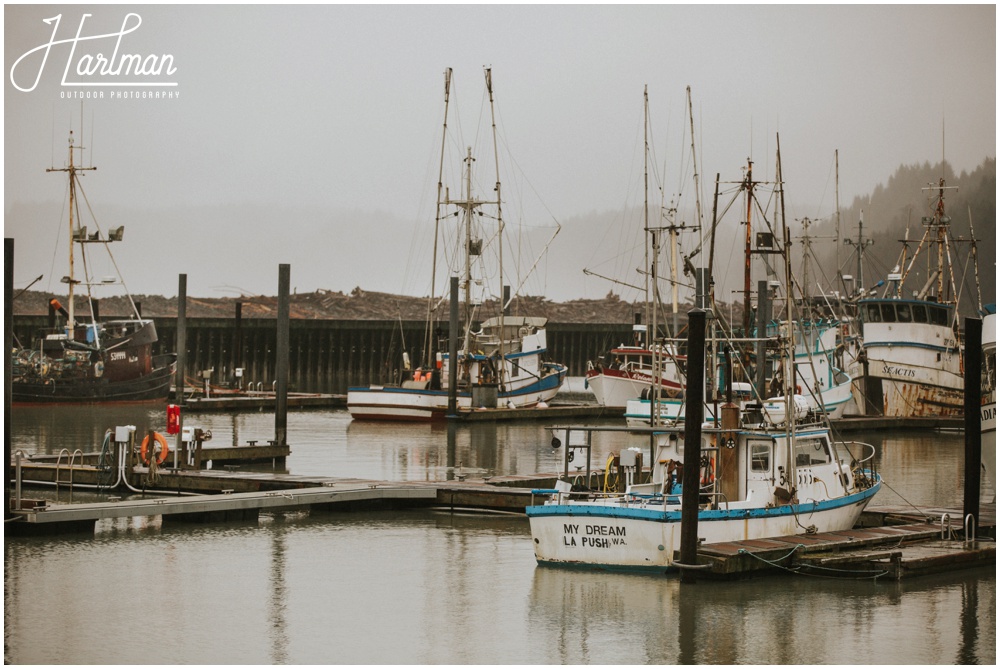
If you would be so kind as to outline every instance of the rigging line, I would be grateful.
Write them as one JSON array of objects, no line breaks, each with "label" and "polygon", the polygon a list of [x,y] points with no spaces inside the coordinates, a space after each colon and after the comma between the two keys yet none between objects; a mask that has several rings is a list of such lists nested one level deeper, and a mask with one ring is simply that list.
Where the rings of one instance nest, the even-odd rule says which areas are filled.
[{"label": "rigging line", "polygon": [[[111,241],[105,241],[104,245],[109,257],[111,260],[123,288],[126,296],[132,308],[132,312],[138,320],[141,317],[131,294],[128,289],[123,276],[111,249]],[[86,193],[80,184],[79,190],[82,195],[95,226],[100,230],[100,226],[93,212]],[[83,256],[85,267],[85,274],[88,278],[88,294],[90,294],[90,286],[91,280],[87,271],[86,264],[86,255],[84,252]]]}]

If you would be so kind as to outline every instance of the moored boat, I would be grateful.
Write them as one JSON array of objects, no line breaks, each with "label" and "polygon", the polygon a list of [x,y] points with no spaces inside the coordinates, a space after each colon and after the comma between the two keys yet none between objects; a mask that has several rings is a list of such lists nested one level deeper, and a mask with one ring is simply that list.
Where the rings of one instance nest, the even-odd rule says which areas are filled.
[{"label": "moored boat", "polygon": [[[757,423],[759,412],[742,412],[739,424],[732,427],[703,427],[701,447],[698,537],[706,543],[733,541],[850,529],[881,486],[880,476],[864,467],[875,451],[872,446],[855,442],[834,442],[827,426],[800,426],[791,431]],[[568,485],[547,493],[544,503],[527,507],[536,559],[541,564],[568,565],[608,569],[667,571],[674,567],[681,540],[681,509],[683,489],[678,476],[683,467],[684,426],[656,428],[657,441],[650,481],[629,485],[624,493],[575,491]],[[592,433],[600,428],[579,428]]]},{"label": "moored boat", "polygon": [[[399,385],[373,385],[348,388],[347,405],[353,420],[372,420],[425,421],[445,418],[449,409],[450,395],[454,394],[456,409],[536,407],[551,401],[562,386],[568,370],[565,365],[547,361],[546,318],[508,314],[510,301],[503,287],[497,287],[503,298],[495,301],[473,292],[479,288],[486,289],[487,277],[498,276],[503,285],[503,224],[501,209],[499,170],[496,177],[496,201],[479,200],[473,192],[473,167],[475,160],[470,147],[464,156],[462,195],[456,199],[450,198],[440,179],[438,185],[438,222],[455,215],[461,221],[455,238],[460,249],[455,258],[463,262],[452,271],[461,277],[462,304],[465,310],[460,333],[449,332],[457,341],[457,360],[452,360],[450,354],[440,351],[431,359],[430,333],[434,328],[433,318],[428,317],[427,360]],[[496,245],[498,263],[487,268],[483,259],[490,245],[486,238]],[[487,207],[493,208],[486,220],[496,220],[496,229],[485,233],[480,222]],[[451,69],[445,73],[445,130],[447,125]],[[498,313],[479,322],[486,303],[496,305]],[[492,115],[493,104],[491,70],[486,69],[486,81]],[[457,387],[449,386],[453,364]],[[445,207],[456,207],[454,213],[444,214]],[[443,167],[445,158],[443,147],[441,161]],[[440,347],[450,351],[451,345]]]},{"label": "moored boat", "polygon": [[[796,349],[805,346],[809,338],[798,340],[782,325],[758,333],[750,329],[748,317],[744,331],[752,336],[734,337],[731,328],[714,325],[707,337],[703,319],[688,340],[687,398],[675,401],[678,418],[660,426],[654,403],[648,404],[652,426],[629,429],[649,436],[651,465],[647,474],[634,448],[618,451],[620,489],[591,489],[572,483],[568,477],[569,462],[583,443],[589,458],[592,434],[609,428],[565,428],[565,472],[554,490],[539,490],[544,501],[526,508],[538,563],[609,569],[669,571],[677,567],[683,527],[681,506],[697,497],[697,542],[716,543],[851,529],[883,483],[873,468],[875,449],[872,445],[834,440],[827,411],[816,411],[791,383],[784,383],[768,398],[763,386],[799,377]],[[724,403],[704,392],[703,379],[711,389],[720,360],[707,355],[704,377],[691,360],[703,360],[700,349],[720,335],[726,353],[723,378]],[[791,322],[793,280],[787,253],[783,253],[784,273],[785,298],[786,324]],[[758,313],[762,323],[770,320],[767,290],[758,291]],[[706,396],[704,417],[683,415],[692,406],[699,407]],[[733,382],[734,360],[742,354],[747,363],[738,365],[742,378]],[[781,210],[780,219],[786,243],[789,233]],[[757,356],[747,354],[755,346]]]},{"label": "moored boat", "polygon": [[[69,143],[69,159],[66,167],[47,171],[65,172],[69,179],[69,274],[62,280],[68,286],[68,303],[65,308],[54,298],[50,304],[64,319],[62,326],[39,332],[34,342],[15,348],[10,359],[12,378],[11,397],[13,403],[91,403],[163,401],[169,396],[177,354],[152,355],[157,336],[154,321],[141,316],[131,296],[125,291],[132,313],[129,317],[104,320],[99,318],[95,289],[124,284],[120,276],[97,281],[90,274],[93,262],[88,262],[87,248],[96,244],[110,254],[109,244],[123,240],[124,226],[111,229],[105,234],[95,220],[96,230],[88,234],[87,227],[82,225],[77,205],[77,190],[81,189],[80,172],[95,168],[77,166],[73,153],[84,148],[75,145],[71,131]],[[79,314],[76,308],[76,290],[83,287],[89,308],[86,315]],[[76,277],[74,248],[77,244],[85,273],[83,280]]]},{"label": "moored boat", "polygon": [[[907,246],[905,242],[899,265],[889,274],[882,294],[858,300],[860,331],[859,352],[850,374],[857,380],[854,391],[857,403],[863,414],[899,417],[959,417],[963,415],[963,346],[958,317],[958,292],[950,256],[957,244],[951,233],[951,219],[945,213],[945,183],[942,178],[932,190],[936,191],[930,216],[923,217],[924,234],[912,258],[907,258]],[[929,269],[926,283],[910,297],[904,297],[904,287],[923,250],[932,255],[932,247],[937,247],[933,255],[935,266]]]}]

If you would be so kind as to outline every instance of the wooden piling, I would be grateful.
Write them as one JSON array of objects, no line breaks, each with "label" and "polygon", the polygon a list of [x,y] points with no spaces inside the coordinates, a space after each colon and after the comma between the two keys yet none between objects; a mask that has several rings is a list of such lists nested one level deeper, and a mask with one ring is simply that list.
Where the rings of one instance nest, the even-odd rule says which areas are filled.
[{"label": "wooden piling", "polygon": [[[688,312],[688,342],[687,375],[685,391],[685,424],[682,505],[681,514],[681,563],[688,566],[697,565],[699,495],[700,489],[701,427],[704,411],[704,373],[706,313],[703,309],[695,309]],[[692,569],[683,569],[682,582],[695,582],[695,571]]]},{"label": "wooden piling", "polygon": [[450,305],[449,340],[449,375],[448,413],[451,417],[457,414],[458,333],[459,312],[458,287],[458,277],[451,277],[450,288]]},{"label": "wooden piling", "polygon": [[278,304],[276,343],[276,398],[275,421],[275,443],[279,446],[287,446],[287,403],[289,360],[289,327],[290,309],[289,304],[290,264],[279,264]]},{"label": "wooden piling", "polygon": [[965,444],[963,519],[972,514],[978,527],[979,511],[982,449],[981,442],[981,433],[982,351],[982,320],[977,318],[965,318],[964,381],[964,404]]},{"label": "wooden piling", "polygon": [[[11,443],[11,410],[12,366],[11,361],[8,357],[4,365],[4,428],[5,450],[5,472],[4,487],[5,493],[4,518],[9,520],[13,515],[10,508],[10,483],[13,479]],[[10,355],[13,348],[13,274],[14,260],[13,256],[14,242],[13,238],[5,238],[4,242],[5,260],[4,334],[6,355]]]}]

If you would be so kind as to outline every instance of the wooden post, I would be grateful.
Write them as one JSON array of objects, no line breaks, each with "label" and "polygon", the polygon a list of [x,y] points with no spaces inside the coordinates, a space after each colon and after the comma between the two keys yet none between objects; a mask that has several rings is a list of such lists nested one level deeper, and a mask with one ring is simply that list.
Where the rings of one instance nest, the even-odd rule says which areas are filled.
[{"label": "wooden post", "polygon": [[[10,483],[13,477],[13,472],[11,464],[11,402],[12,380],[12,365],[9,357],[5,361],[4,368],[4,406],[5,474],[4,485],[5,491],[4,514],[5,520],[13,517],[10,505]],[[13,294],[14,238],[5,238],[4,242],[5,260],[4,334],[5,340],[5,355],[9,356],[13,348]]]},{"label": "wooden post", "polygon": [[187,341],[186,300],[187,274],[179,274],[177,312],[177,354],[175,380],[175,402],[180,409],[174,456],[174,470],[178,468],[177,454],[181,449],[183,430],[183,423],[185,410],[184,403],[184,387]]},{"label": "wooden post", "polygon": [[275,444],[279,446],[287,446],[287,395],[289,364],[289,302],[290,264],[279,264],[279,282],[276,353],[276,400],[275,423]]},{"label": "wooden post", "polygon": [[[701,428],[704,411],[704,380],[706,311],[699,309],[688,311],[688,344],[687,375],[685,393],[685,427],[681,524],[681,548],[680,562],[691,567],[697,563],[699,496],[700,490]],[[682,582],[695,582],[695,570],[685,568],[682,573]]]},{"label": "wooden post", "polygon": [[977,318],[965,318],[964,374],[964,407],[965,449],[963,520],[971,514],[975,519],[974,527],[978,527],[980,514],[979,510],[982,448],[981,441],[982,344],[982,320]]},{"label": "wooden post", "polygon": [[449,372],[448,381],[449,385],[448,400],[448,416],[457,416],[458,354],[459,302],[459,285],[457,277],[451,277],[450,286],[450,305],[449,342]]}]

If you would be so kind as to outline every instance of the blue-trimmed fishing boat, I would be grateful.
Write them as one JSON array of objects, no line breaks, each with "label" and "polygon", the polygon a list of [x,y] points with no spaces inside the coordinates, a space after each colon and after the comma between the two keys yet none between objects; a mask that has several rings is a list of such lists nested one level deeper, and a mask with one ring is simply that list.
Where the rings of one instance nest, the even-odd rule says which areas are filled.
[{"label": "blue-trimmed fishing boat", "polygon": [[[833,343],[820,344],[823,334],[836,335],[834,328],[814,328],[801,338],[784,325],[793,322],[794,290],[788,253],[780,253],[784,264],[784,282],[774,282],[775,297],[782,284],[785,317],[780,325],[758,333],[751,330],[747,315],[743,331],[757,336],[736,337],[732,329],[715,321],[710,339],[702,332],[688,341],[688,362],[693,348],[721,336],[725,363],[709,355],[706,373],[688,368],[685,400],[669,400],[679,417],[706,397],[704,414],[697,412],[698,435],[686,434],[694,417],[657,424],[664,417],[657,412],[646,413],[651,425],[631,430],[649,435],[649,468],[643,467],[644,450],[624,447],[609,459],[601,485],[594,486],[589,473],[589,456],[597,428],[562,428],[565,448],[564,473],[553,490],[537,491],[543,502],[526,507],[537,561],[541,564],[571,565],[591,568],[666,571],[676,568],[682,533],[682,498],[697,497],[697,539],[705,543],[743,541],[781,536],[815,534],[852,528],[883,482],[873,468],[874,446],[834,439],[827,409],[821,404],[810,405],[799,385],[806,382],[819,398],[834,384],[832,360],[826,356]],[[581,448],[586,450],[588,473],[579,483],[570,479],[569,462]],[[769,321],[768,291],[757,291],[760,320]],[[698,386],[714,377],[723,381],[721,398]],[[808,357],[798,350],[823,359],[825,366],[809,359],[810,375],[802,374]],[[681,473],[687,469],[686,486],[698,485],[697,491],[683,490]],[[787,250],[789,235],[782,210],[780,219]],[[753,186],[748,167],[745,187],[752,197]],[[620,483],[608,486],[612,469]],[[749,246],[746,285],[750,287]],[[747,354],[756,346],[757,356]]]},{"label": "blue-trimmed fishing boat", "polygon": [[[834,441],[827,426],[786,426],[778,431],[761,419],[760,410],[739,410],[739,423],[730,428],[706,427],[702,429],[698,525],[698,536],[705,544],[851,529],[881,486],[881,478],[868,467],[875,449],[864,443]],[[537,562],[609,569],[671,571],[680,547],[684,426],[644,429],[655,438],[650,480],[629,485],[623,493],[608,491],[584,492],[574,490],[570,481],[560,481],[553,491],[544,491],[544,502],[527,508]],[[572,432],[594,434],[600,428],[567,428],[566,444],[579,440]],[[637,454],[624,451],[618,457],[633,462]],[[641,477],[641,468],[632,475],[637,482]]]}]

